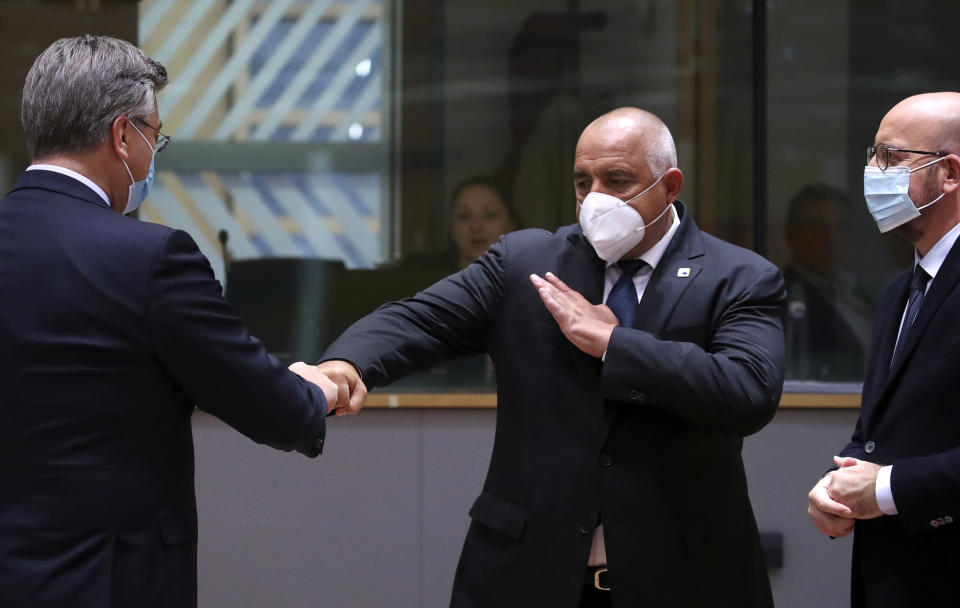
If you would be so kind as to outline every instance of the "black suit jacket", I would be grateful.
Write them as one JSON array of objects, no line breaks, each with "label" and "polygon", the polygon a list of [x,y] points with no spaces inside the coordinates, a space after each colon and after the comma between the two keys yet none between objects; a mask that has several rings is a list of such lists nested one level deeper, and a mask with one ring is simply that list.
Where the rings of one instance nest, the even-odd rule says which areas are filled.
[{"label": "black suit jacket", "polygon": [[898,359],[889,365],[907,298],[912,268],[899,275],[885,288],[879,301],[860,415],[853,437],[841,454],[881,464],[893,464],[891,487],[899,515],[858,521],[855,526],[852,593],[854,606],[959,606],[955,568],[960,541],[960,375],[957,368],[960,359],[960,244],[958,240],[930,285]]},{"label": "black suit jacket", "polygon": [[125,217],[106,208],[98,195],[76,180],[50,171],[27,171],[0,204],[0,606],[7,608],[136,606],[181,608],[196,605],[196,520],[190,416],[196,403],[259,443],[316,456],[322,446],[326,405],[321,391],[283,368],[248,332],[224,300],[208,263],[187,233]]},{"label": "black suit jacket", "polygon": [[576,224],[551,233],[531,229],[506,235],[475,263],[409,299],[386,305],[348,329],[325,353],[325,358],[342,358],[359,365],[369,386],[379,386],[447,357],[487,351],[495,362],[498,385],[497,427],[491,462],[483,490],[470,511],[472,519],[454,583],[452,606],[577,606],[594,529],[603,522],[615,606],[770,606],[772,601],[741,462],[742,437],[761,429],[774,415],[781,391],[784,351],[781,317],[783,285],[779,270],[758,256],[701,232],[679,202],[682,223],[650,280],[637,312],[635,328],[615,328],[604,363],[578,350],[564,337],[529,281],[529,274],[551,271],[593,303],[601,302],[605,267]]},{"label": "black suit jacket", "polygon": [[[854,330],[838,311],[832,295],[824,293],[792,265],[788,265],[783,271],[788,297],[785,330],[787,349],[787,379],[830,381],[861,381],[864,375],[866,360],[864,350]],[[872,308],[872,303],[859,284],[855,292],[866,307]]]}]

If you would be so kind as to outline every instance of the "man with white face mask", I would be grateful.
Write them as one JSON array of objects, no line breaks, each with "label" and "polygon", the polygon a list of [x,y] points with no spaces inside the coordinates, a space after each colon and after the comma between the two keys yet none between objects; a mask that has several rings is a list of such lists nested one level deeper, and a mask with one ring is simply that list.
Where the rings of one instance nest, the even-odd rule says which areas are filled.
[{"label": "man with white face mask", "polygon": [[585,606],[768,607],[772,600],[741,461],[742,438],[761,429],[775,414],[782,386],[785,348],[780,313],[785,291],[779,270],[761,257],[701,232],[678,197],[683,179],[670,132],[658,117],[637,108],[621,108],[594,120],[579,137],[574,166],[579,222],[556,231],[524,230],[505,235],[473,264],[409,299],[386,305],[348,329],[326,352],[320,370],[355,386],[379,386],[447,357],[487,352],[495,363],[498,387],[497,433],[486,482],[470,513],[472,519],[458,567],[451,605],[457,607]]},{"label": "man with white face mask", "polygon": [[960,542],[960,375],[956,372],[960,355],[960,245],[960,93],[946,92],[913,96],[898,103],[886,114],[868,151],[863,180],[866,203],[881,232],[891,231],[914,245],[914,264],[886,286],[878,302],[859,419],[849,444],[833,459],[836,467],[810,490],[808,512],[821,532],[836,538],[854,531],[852,605],[858,607],[957,606],[954,566]]}]

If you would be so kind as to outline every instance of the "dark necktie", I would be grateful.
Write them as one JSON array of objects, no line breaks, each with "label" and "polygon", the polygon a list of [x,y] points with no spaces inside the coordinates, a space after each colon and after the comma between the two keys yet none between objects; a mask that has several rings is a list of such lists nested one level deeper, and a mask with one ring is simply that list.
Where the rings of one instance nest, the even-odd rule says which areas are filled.
[{"label": "dark necktie", "polygon": [[621,326],[632,327],[638,302],[638,294],[633,279],[636,273],[648,264],[644,261],[639,259],[622,261],[617,264],[624,271],[612,288],[607,298],[606,304],[613,312],[619,321]]},{"label": "dark necktie", "polygon": [[903,345],[906,342],[909,331],[920,309],[925,292],[927,284],[931,277],[927,273],[918,263],[915,267],[910,286],[910,293],[900,332],[891,361],[891,367],[896,360]]}]

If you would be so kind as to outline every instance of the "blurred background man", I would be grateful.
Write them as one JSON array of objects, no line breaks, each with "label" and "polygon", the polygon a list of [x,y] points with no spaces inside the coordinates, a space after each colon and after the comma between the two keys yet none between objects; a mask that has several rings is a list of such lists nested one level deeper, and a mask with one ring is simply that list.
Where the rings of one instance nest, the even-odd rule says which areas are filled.
[{"label": "blurred background man", "polygon": [[872,320],[873,307],[869,296],[855,273],[845,266],[847,239],[850,229],[850,200],[843,191],[825,184],[812,184],[802,188],[791,198],[787,213],[784,235],[790,251],[790,259],[783,271],[788,297],[785,330],[787,349],[787,379],[831,381],[861,381],[863,376]]}]

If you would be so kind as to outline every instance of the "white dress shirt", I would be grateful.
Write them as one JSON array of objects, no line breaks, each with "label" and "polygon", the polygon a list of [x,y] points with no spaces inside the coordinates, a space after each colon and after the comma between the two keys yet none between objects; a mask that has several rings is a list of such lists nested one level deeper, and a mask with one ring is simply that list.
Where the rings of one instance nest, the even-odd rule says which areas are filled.
[{"label": "white dress shirt", "polygon": [[[958,223],[937,242],[922,258],[915,249],[915,265],[919,264],[931,278],[927,283],[925,293],[929,291],[930,286],[935,278],[945,259],[960,235],[960,223]],[[879,507],[882,512],[889,515],[894,515],[898,513],[892,493],[891,482],[892,464],[882,468],[878,473],[875,486],[876,499]],[[906,306],[901,321],[901,326],[897,339],[903,330],[903,317],[906,313]]]}]

